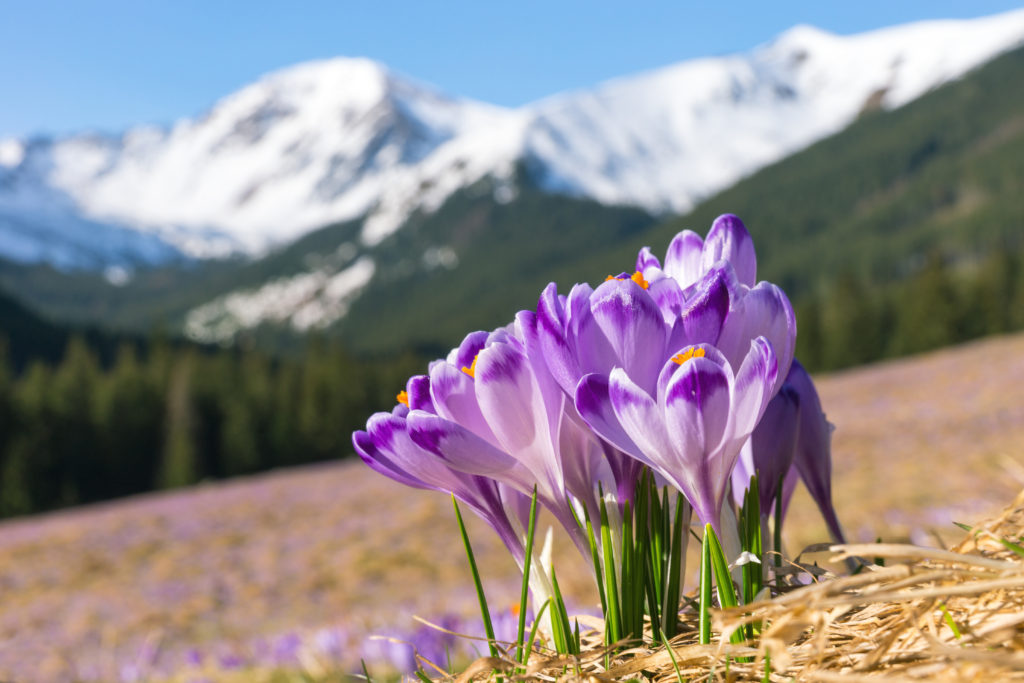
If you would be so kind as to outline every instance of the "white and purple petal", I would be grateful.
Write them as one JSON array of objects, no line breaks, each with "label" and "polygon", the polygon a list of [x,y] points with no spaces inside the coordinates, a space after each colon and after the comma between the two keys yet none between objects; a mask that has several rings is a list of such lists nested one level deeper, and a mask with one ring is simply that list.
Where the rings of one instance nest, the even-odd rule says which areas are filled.
[{"label": "white and purple petal", "polygon": [[733,366],[739,366],[746,354],[751,340],[759,336],[764,336],[770,341],[778,361],[779,370],[776,384],[773,388],[773,395],[784,381],[792,362],[796,337],[796,324],[794,312],[788,299],[781,289],[767,282],[761,282],[754,287],[739,293],[732,298],[732,307],[722,329],[718,345]]},{"label": "white and purple petal", "polygon": [[703,241],[700,236],[689,230],[684,230],[676,235],[670,243],[667,251],[663,269],[666,274],[676,280],[683,290],[698,280],[702,276],[701,261]]},{"label": "white and purple petal", "polygon": [[752,288],[756,282],[756,256],[751,236],[740,219],[732,214],[724,214],[715,220],[703,245],[701,257],[701,267],[706,271],[721,259],[729,262],[735,269],[739,282]]},{"label": "white and purple petal", "polygon": [[582,377],[575,393],[575,407],[588,426],[599,436],[617,449],[646,462],[646,457],[624,430],[611,404],[609,381],[607,376],[597,373],[593,373]]},{"label": "white and purple petal", "polygon": [[[616,356],[616,366],[623,368],[633,381],[650,393],[654,392],[657,376],[662,366],[669,331],[659,308],[648,292],[631,280],[609,280],[596,289],[591,299],[591,310],[596,321]],[[606,369],[594,369],[599,372]]]}]

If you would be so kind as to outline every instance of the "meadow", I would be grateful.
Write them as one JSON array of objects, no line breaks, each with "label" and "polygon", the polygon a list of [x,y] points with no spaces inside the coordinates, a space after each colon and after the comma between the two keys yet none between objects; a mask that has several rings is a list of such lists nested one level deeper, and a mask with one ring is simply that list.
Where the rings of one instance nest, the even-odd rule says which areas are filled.
[{"label": "meadow", "polygon": [[[413,619],[414,614],[459,632],[480,633],[468,568],[459,541],[449,499],[400,486],[353,460],[307,466],[0,523],[0,678],[18,681],[105,681],[336,680],[359,669],[362,658],[376,676],[410,665],[413,640],[420,651],[442,657],[454,643]],[[833,443],[835,504],[851,541],[909,541],[929,545],[949,544],[963,537],[953,521],[972,523],[1001,509],[1024,484],[1024,335],[1012,335],[815,378],[827,416],[837,427]],[[470,515],[467,521],[497,622],[510,621],[521,575],[494,534]],[[572,612],[598,613],[589,571],[565,542],[554,558]],[[828,538],[816,510],[801,488],[791,510],[784,539],[790,551]],[[462,663],[483,649],[462,640],[451,650]]]}]

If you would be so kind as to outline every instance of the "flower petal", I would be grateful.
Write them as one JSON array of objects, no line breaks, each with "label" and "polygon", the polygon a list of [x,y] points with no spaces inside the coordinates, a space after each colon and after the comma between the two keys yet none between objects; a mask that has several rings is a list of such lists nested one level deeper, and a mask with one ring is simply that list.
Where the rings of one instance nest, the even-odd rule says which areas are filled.
[{"label": "flower petal", "polygon": [[413,443],[429,453],[439,458],[441,462],[456,470],[470,474],[506,479],[517,465],[517,461],[507,453],[503,452],[455,422],[421,411],[412,411],[407,421],[409,435]]},{"label": "flower petal", "polygon": [[[603,283],[594,293],[591,300],[591,310],[598,325],[614,351],[617,361],[615,365],[622,367],[632,380],[649,393],[654,393],[657,376],[663,363],[668,330],[658,306],[645,290],[631,280],[613,280]],[[607,372],[610,368],[594,370]]]},{"label": "flower petal", "polygon": [[700,282],[674,323],[668,347],[674,349],[696,344],[717,344],[725,321],[729,313],[730,301],[730,272],[728,268],[715,267]]},{"label": "flower petal", "polygon": [[768,404],[761,419],[750,438],[753,470],[759,476],[759,493],[762,514],[768,514],[772,511],[775,496],[780,482],[792,467],[797,440],[800,415],[800,397],[791,385],[784,383],[779,392]]},{"label": "flower petal", "polygon": [[565,392],[571,395],[581,375],[578,359],[571,346],[566,334],[565,308],[558,295],[556,285],[552,282],[544,290],[539,300],[536,315],[537,333],[543,356],[552,375]]},{"label": "flower petal", "polygon": [[663,269],[665,273],[676,280],[683,289],[699,279],[702,273],[701,266],[701,257],[703,241],[700,236],[689,230],[684,230],[676,235],[671,242],[667,252]]},{"label": "flower petal", "polygon": [[462,425],[480,437],[497,446],[498,443],[479,406],[473,379],[463,371],[447,363],[440,363],[432,367],[430,377],[430,388],[434,410],[439,416]]},{"label": "flower petal", "polygon": [[832,470],[831,447],[831,436],[834,428],[826,419],[817,392],[809,375],[800,363],[795,359],[786,381],[800,394],[800,418],[799,433],[794,459],[794,465],[822,513],[836,542],[843,542],[843,533],[832,502],[831,479]]},{"label": "flower petal", "polygon": [[602,374],[594,373],[585,376],[581,379],[575,393],[575,405],[582,418],[595,433],[618,449],[640,459],[647,459],[623,429],[612,407],[609,391],[609,379]]},{"label": "flower petal", "polygon": [[474,359],[479,352],[484,346],[491,333],[483,331],[476,331],[468,334],[457,347],[450,352],[447,361],[458,369],[465,367],[471,367]]},{"label": "flower petal", "polygon": [[639,271],[646,276],[646,270],[649,268],[654,268],[661,269],[661,264],[657,257],[654,255],[649,247],[645,246],[638,252],[635,266],[635,270]]},{"label": "flower petal", "polygon": [[733,415],[735,424],[734,429],[734,437],[745,441],[754,430],[761,418],[768,403],[773,395],[778,372],[778,362],[771,344],[763,337],[759,337],[750,342],[747,353],[735,376]]},{"label": "flower petal", "polygon": [[751,236],[740,219],[733,214],[724,214],[715,220],[704,243],[701,258],[701,266],[705,271],[721,260],[725,260],[732,264],[741,283],[752,288],[756,282],[756,256]]},{"label": "flower petal", "polygon": [[661,409],[655,400],[639,386],[633,382],[623,369],[615,368],[609,376],[609,398],[613,410],[622,430],[636,446],[637,451],[634,455],[653,467],[670,471],[676,463],[676,451],[665,429],[665,418]]},{"label": "flower petal", "polygon": [[527,356],[510,343],[496,343],[488,346],[479,355],[474,383],[479,406],[498,443],[504,451],[514,455],[540,480],[553,477],[553,482],[561,479],[560,463],[554,451],[553,429],[549,414]]},{"label": "flower petal", "polygon": [[762,335],[770,342],[778,362],[777,384],[772,389],[773,395],[784,381],[792,362],[796,336],[796,324],[794,312],[788,299],[781,289],[767,282],[761,282],[751,289],[734,294],[729,314],[723,326],[718,345],[733,367],[737,367],[748,352],[750,340]]},{"label": "flower petal", "polygon": [[717,450],[724,439],[729,422],[731,405],[731,374],[726,367],[706,357],[694,357],[680,365],[669,381],[665,394],[665,422],[668,434],[689,466],[699,467],[703,464],[695,459]]},{"label": "flower petal", "polygon": [[672,322],[679,316],[686,302],[683,292],[674,278],[663,277],[650,281],[647,293],[655,302],[667,322]]},{"label": "flower petal", "polygon": [[408,380],[406,389],[408,396],[409,405],[410,409],[417,409],[426,410],[429,412],[435,412],[431,395],[429,378],[424,375],[417,375],[412,377]]},{"label": "flower petal", "polygon": [[353,445],[356,452],[366,465],[375,471],[402,484],[415,488],[424,489],[435,489],[395,465],[385,452],[381,451],[372,437],[366,432],[361,430],[353,432]]}]

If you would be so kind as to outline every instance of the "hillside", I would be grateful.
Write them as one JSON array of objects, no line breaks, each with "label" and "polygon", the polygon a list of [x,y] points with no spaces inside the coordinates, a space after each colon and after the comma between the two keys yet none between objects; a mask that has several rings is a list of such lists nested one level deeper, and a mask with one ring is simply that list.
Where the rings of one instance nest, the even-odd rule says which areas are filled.
[{"label": "hillside", "polygon": [[[18,588],[0,606],[0,675],[17,681],[111,680],[133,665],[145,675],[175,671],[201,672],[254,665],[301,668],[300,652],[311,652],[341,667],[358,667],[358,656],[381,657],[368,633],[407,638],[416,628],[412,614],[436,621],[448,614],[472,615],[475,600],[448,499],[444,495],[404,488],[357,463],[349,462],[279,472],[114,503],[0,523],[0,583]],[[852,541],[911,539],[923,544],[960,537],[952,522],[974,523],[1009,502],[1024,482],[1024,334],[817,378],[824,408],[834,423],[835,501]],[[511,605],[518,597],[516,569],[493,534],[470,517],[470,529],[492,606]],[[825,530],[806,495],[798,494],[789,517],[786,542],[795,549],[824,539]],[[587,573],[571,549],[556,553],[559,580],[583,611],[593,599]],[[472,618],[458,628],[474,630]]]},{"label": "hillside", "polygon": [[760,273],[798,296],[845,269],[877,283],[901,279],[922,266],[922,254],[932,250],[966,264],[1000,248],[1020,249],[1024,240],[1024,202],[1018,189],[1024,184],[1024,90],[1014,86],[1024,81],[1024,50],[1015,50],[961,79],[891,112],[870,112],[845,130],[759,172],[706,201],[685,216],[669,221],[644,235],[654,243],[666,242],[679,228],[707,226],[716,215],[728,211],[747,217],[758,251]]}]

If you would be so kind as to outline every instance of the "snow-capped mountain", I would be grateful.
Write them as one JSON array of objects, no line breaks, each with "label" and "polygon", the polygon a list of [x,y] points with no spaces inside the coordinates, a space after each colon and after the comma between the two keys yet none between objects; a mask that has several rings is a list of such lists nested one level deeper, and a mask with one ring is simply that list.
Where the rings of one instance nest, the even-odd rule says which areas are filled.
[{"label": "snow-capped mountain", "polygon": [[914,23],[845,37],[800,25],[748,53],[694,60],[554,97],[514,110],[444,95],[369,60],[342,58],[303,64],[275,72],[216,103],[206,115],[180,121],[168,130],[144,125],[116,137],[80,135],[57,140],[0,140],[0,253],[8,258],[90,268],[155,263],[185,255],[201,258],[239,252],[256,255],[330,222],[363,218],[362,245],[378,244],[417,210],[435,210],[455,191],[490,176],[499,200],[514,196],[514,171],[521,162],[545,190],[592,198],[604,203],[638,205],[656,212],[677,212],[750,173],[846,126],[866,109],[897,107],[1024,41],[1024,9],[981,19]]}]

